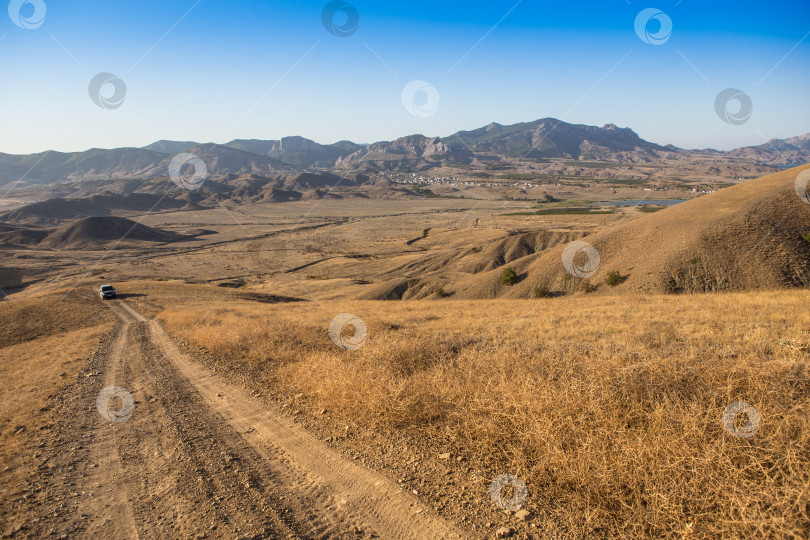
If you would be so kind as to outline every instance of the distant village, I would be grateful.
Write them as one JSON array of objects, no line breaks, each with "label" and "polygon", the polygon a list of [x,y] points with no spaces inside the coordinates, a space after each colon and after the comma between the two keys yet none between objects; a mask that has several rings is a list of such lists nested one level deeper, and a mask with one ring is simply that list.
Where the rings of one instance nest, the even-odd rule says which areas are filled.
[{"label": "distant village", "polygon": [[[509,187],[521,189],[530,189],[551,186],[565,186],[565,183],[513,182],[504,181],[494,182],[489,182],[478,180],[463,180],[459,177],[441,176],[432,176],[415,173],[395,173],[388,172],[379,174],[381,177],[395,183],[428,186],[471,187],[487,187],[491,188],[504,187],[507,183]],[[671,191],[666,185],[646,187],[630,186],[625,187],[633,189],[642,189],[646,191]],[[717,190],[700,189],[696,187],[685,190],[679,190],[703,194],[712,193]],[[584,182],[589,178],[582,178]]]}]

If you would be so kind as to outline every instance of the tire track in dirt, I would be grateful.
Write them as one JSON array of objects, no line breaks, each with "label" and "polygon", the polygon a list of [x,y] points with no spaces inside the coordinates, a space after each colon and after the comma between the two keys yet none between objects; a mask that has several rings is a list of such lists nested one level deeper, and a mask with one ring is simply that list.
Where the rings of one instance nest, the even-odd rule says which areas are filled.
[{"label": "tire track in dirt", "polygon": [[219,419],[220,427],[213,421],[204,430],[232,429],[239,434],[242,442],[259,457],[258,462],[248,458],[248,468],[254,467],[283,489],[284,504],[296,517],[296,523],[303,524],[307,537],[332,537],[347,532],[361,532],[394,539],[419,538],[431,539],[468,537],[467,533],[460,531],[439,517],[391,480],[344,457],[318,440],[294,421],[272,411],[259,401],[202,367],[180,351],[157,321],[148,321],[122,300],[117,306],[126,310],[129,316],[144,322],[148,330],[148,342],[154,345],[166,360],[155,364],[163,370],[154,380],[172,380],[171,365],[183,381],[173,381],[177,386],[190,385],[205,404],[199,410],[201,414],[208,408]]},{"label": "tire track in dirt", "polygon": [[[138,538],[132,507],[129,503],[128,487],[121,482],[122,470],[118,433],[120,426],[105,419],[94,411],[97,420],[93,429],[92,443],[85,465],[89,464],[80,484],[79,515],[94,517],[87,523],[85,533],[92,537],[123,538]],[[133,326],[137,319],[128,314],[122,318],[117,310],[112,310],[122,319],[108,353],[103,382],[104,387],[115,386],[121,379],[121,367],[128,353],[127,345],[131,338]]]},{"label": "tire track in dirt", "polygon": [[[180,352],[158,322],[146,319],[121,300],[105,302],[120,320],[113,331],[99,342],[99,347],[74,383],[65,388],[53,411],[51,427],[42,433],[40,479],[27,503],[31,513],[27,531],[29,536],[136,538],[374,538],[457,538],[463,536],[394,482],[341,456],[285,416],[276,413],[241,389],[228,384]],[[106,386],[120,386],[132,394],[135,408],[129,418],[119,424],[105,419],[95,407],[98,394]]]},{"label": "tire track in dirt", "polygon": [[108,364],[114,368],[121,358],[127,361],[118,366],[117,384],[130,390],[137,401],[132,417],[124,423],[116,424],[122,472],[117,483],[130,502],[136,528],[135,533],[119,537],[190,538],[223,537],[277,538],[301,536],[300,532],[308,528],[285,508],[275,480],[261,468],[261,459],[230,426],[208,408],[193,388],[163,357],[150,341],[148,320],[115,301],[109,305],[122,321],[134,321],[125,343],[126,355],[109,355]]},{"label": "tire track in dirt", "polygon": [[[280,481],[267,471],[262,459],[242,438],[204,403],[197,392],[160,353],[150,341],[147,321],[122,309],[116,300],[106,303],[120,320],[112,332],[99,341],[99,347],[74,381],[54,401],[54,412],[47,412],[52,423],[37,434],[39,480],[32,487],[32,494],[24,499],[26,523],[16,531],[27,537],[82,538],[277,538],[303,538],[313,527],[286,507]],[[96,399],[103,387],[117,385],[132,393],[135,405],[131,417],[117,424],[104,418],[96,408]],[[111,403],[112,411],[119,405]]]}]

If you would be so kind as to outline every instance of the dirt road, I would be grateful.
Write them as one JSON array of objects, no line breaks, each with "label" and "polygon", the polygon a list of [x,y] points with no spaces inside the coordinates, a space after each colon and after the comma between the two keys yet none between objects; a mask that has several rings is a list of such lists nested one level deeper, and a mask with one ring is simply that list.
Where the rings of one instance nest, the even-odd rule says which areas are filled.
[{"label": "dirt road", "polygon": [[[121,321],[58,407],[54,437],[46,447],[42,497],[33,533],[87,537],[132,538],[332,538],[336,537],[427,538],[457,538],[469,536],[435,515],[396,483],[340,455],[295,423],[245,391],[228,383],[181,352],[157,321],[147,320],[121,299],[107,304]],[[103,417],[96,404],[101,389],[116,386],[133,396],[131,415]],[[127,399],[110,399],[110,411],[115,412]]]}]

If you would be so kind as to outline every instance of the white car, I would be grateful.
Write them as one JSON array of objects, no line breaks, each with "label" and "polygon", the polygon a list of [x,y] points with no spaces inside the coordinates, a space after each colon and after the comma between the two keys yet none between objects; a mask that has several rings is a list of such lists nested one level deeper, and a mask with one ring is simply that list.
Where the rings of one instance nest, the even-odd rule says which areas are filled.
[{"label": "white car", "polygon": [[113,286],[111,285],[102,285],[99,292],[101,297],[103,300],[108,299],[116,298],[117,294]]}]

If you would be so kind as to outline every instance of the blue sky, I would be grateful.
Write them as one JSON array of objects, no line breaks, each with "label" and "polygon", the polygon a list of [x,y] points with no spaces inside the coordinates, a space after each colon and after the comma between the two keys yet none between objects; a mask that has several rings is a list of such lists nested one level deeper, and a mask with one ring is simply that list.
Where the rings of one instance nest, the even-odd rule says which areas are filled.
[{"label": "blue sky", "polygon": [[[326,1],[162,0],[38,0],[47,8],[41,26],[24,30],[0,9],[0,101],[3,111],[0,152],[27,153],[50,149],[74,151],[95,147],[142,146],[159,139],[226,142],[235,138],[273,139],[298,134],[327,144],[344,138],[366,143],[416,133],[441,136],[495,122],[506,124],[553,116],[572,123],[629,126],[647,140],[689,148],[732,148],[810,132],[810,3],[673,0],[601,0],[597,2],[493,1],[479,4],[414,0],[400,3],[350,0],[360,18],[355,32],[345,38],[331,34],[321,22]],[[88,82],[100,72],[113,73],[127,85],[123,105],[111,110],[99,106],[88,96]],[[749,96],[754,107],[749,119],[738,126],[724,122],[715,111],[715,97],[726,88],[737,88]],[[672,33],[662,45],[645,44],[633,28],[638,13],[652,6],[672,20]],[[424,103],[428,94],[416,94],[414,103],[427,113],[413,115],[403,103],[403,89],[413,80],[429,82],[439,107]],[[23,0],[11,0],[22,4],[23,19],[33,20],[35,8]],[[645,29],[655,35],[659,23],[653,19]],[[346,12],[339,12],[334,20],[341,26]]]}]

